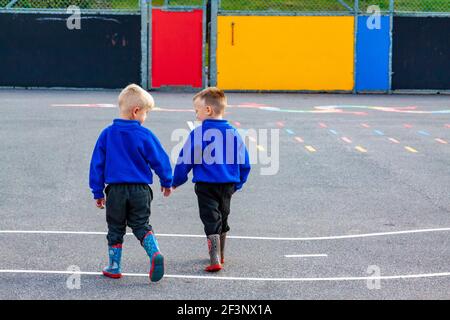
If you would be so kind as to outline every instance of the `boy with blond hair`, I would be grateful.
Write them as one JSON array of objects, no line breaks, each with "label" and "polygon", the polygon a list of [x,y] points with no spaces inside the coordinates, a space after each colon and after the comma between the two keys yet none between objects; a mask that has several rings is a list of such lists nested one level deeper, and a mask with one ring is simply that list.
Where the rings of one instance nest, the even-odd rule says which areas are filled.
[{"label": "boy with blond hair", "polygon": [[149,276],[151,281],[158,281],[164,276],[164,259],[161,253],[151,225],[149,223],[150,211],[150,205],[153,198],[153,192],[149,185],[153,183],[152,169],[160,179],[161,190],[167,198],[171,192],[172,170],[169,158],[158,139],[150,130],[142,126],[146,119],[149,111],[154,107],[154,100],[150,94],[137,85],[131,84],[121,91],[118,100],[119,104],[120,118],[114,119],[113,123],[101,132],[93,152],[90,168],[90,184],[97,207],[102,209],[106,206],[106,219],[108,227],[109,265],[103,269],[103,275],[112,278],[121,278],[121,259],[123,239],[128,225],[147,253],[150,259],[150,267]]},{"label": "boy with blond hair", "polygon": [[230,211],[231,198],[235,191],[240,190],[246,181],[250,171],[250,166],[248,152],[237,130],[223,118],[227,102],[224,92],[217,88],[211,87],[205,89],[194,96],[193,101],[197,119],[203,124],[192,131],[180,153],[174,173],[172,188],[177,188],[187,181],[189,172],[193,169],[193,180],[198,201],[200,216],[207,239],[210,262],[204,271],[213,272],[221,270],[224,260],[226,234],[230,229],[228,222]]}]

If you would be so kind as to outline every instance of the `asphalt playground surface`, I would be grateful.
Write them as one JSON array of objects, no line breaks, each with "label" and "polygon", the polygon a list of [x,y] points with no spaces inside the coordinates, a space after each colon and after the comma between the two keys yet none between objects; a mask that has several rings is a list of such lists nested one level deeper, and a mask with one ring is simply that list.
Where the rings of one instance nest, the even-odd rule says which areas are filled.
[{"label": "asphalt playground surface", "polygon": [[[0,90],[0,299],[360,299],[450,299],[450,97],[446,95],[246,94],[230,93],[227,119],[241,129],[268,129],[279,133],[279,157],[273,142],[268,145],[260,144],[257,150],[262,154],[273,151],[272,165],[280,164],[275,175],[262,175],[260,170],[270,165],[260,163],[254,164],[248,183],[233,198],[224,270],[217,274],[206,274],[203,269],[208,260],[207,249],[192,183],[188,183],[175,191],[170,198],[163,198],[156,183],[152,186],[154,193],[151,220],[166,261],[166,277],[157,283],[150,283],[148,277],[148,257],[131,234],[125,239],[122,263],[125,276],[119,280],[105,278],[99,274],[107,262],[105,210],[96,209],[88,184],[89,163],[93,147],[99,134],[119,114],[115,106],[118,91]],[[190,93],[154,93],[158,109],[151,113],[145,125],[159,137],[169,154],[179,141],[172,141],[171,136],[175,129],[189,130],[187,121],[194,121]],[[79,289],[70,289],[66,284],[73,276],[72,265],[81,271]]]}]

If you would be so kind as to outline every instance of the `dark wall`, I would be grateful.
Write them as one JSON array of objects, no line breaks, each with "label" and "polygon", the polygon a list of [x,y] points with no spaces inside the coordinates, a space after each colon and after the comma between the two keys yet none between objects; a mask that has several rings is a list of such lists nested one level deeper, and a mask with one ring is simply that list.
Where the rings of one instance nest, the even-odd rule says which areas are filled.
[{"label": "dark wall", "polygon": [[66,23],[68,14],[2,14],[0,16],[0,86],[41,87],[71,87],[120,88],[132,82],[139,84],[141,79],[141,21],[139,15],[82,15],[81,30],[68,30]]},{"label": "dark wall", "polygon": [[439,90],[450,89],[450,17],[395,17],[393,27],[393,45],[392,68],[393,72],[392,85],[392,89],[435,89]]}]

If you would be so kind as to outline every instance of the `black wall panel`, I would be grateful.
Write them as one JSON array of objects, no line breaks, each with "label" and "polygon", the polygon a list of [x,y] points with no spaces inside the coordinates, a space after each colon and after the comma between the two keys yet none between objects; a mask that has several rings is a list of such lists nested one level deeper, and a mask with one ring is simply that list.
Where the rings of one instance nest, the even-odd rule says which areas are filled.
[{"label": "black wall panel", "polygon": [[139,84],[141,79],[141,21],[139,15],[82,15],[80,30],[69,30],[66,23],[69,15],[65,14],[11,14],[1,13],[0,18],[0,86],[39,87],[67,87],[120,88],[132,82]]},{"label": "black wall panel", "polygon": [[450,90],[450,17],[394,17],[393,32],[393,44],[392,67],[393,74],[392,83],[392,89],[425,89]]}]

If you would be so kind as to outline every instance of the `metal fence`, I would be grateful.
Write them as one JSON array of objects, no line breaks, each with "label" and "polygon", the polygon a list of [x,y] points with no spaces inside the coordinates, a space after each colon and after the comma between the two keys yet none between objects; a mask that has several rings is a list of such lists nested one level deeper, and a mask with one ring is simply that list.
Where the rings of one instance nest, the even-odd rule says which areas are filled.
[{"label": "metal fence", "polygon": [[[140,0],[0,0],[0,8],[21,9],[64,9],[73,5],[83,9],[117,10],[136,10],[140,9]],[[201,6],[204,0],[153,0],[151,5],[159,7],[162,6],[166,7],[173,6]],[[150,0],[146,1],[150,4]]]},{"label": "metal fence", "polygon": [[435,12],[450,13],[450,1],[448,0],[396,0],[394,3],[394,12]]},{"label": "metal fence", "polygon": [[201,6],[204,4],[204,0],[153,0],[152,3],[153,6],[164,6],[168,7],[173,6]]},{"label": "metal fence", "polygon": [[277,13],[278,12],[284,13],[289,12],[321,12],[325,13],[336,12],[351,12],[353,9],[353,1],[345,0],[295,0],[287,1],[265,0],[252,0],[248,1],[240,0],[221,0],[219,8],[220,11],[236,11],[269,12]]},{"label": "metal fence", "polygon": [[378,6],[381,12],[388,12],[392,9],[393,13],[450,13],[450,0],[358,0],[358,5],[360,12],[365,13],[372,6]]},{"label": "metal fence", "polygon": [[118,10],[116,11],[125,10],[139,10],[140,6],[140,0],[0,0],[0,8],[5,8],[13,10],[16,9],[65,9],[71,6],[76,6],[82,9]]},{"label": "metal fence", "polygon": [[[342,14],[355,12],[355,8],[360,13],[367,13],[371,6],[378,6],[381,12],[408,13],[450,13],[450,0],[288,0],[219,0],[219,11],[224,12],[251,12],[280,13],[297,12],[302,13],[309,12],[314,13],[331,14],[335,13]],[[5,9],[64,9],[72,5],[78,6],[82,9],[113,10],[119,11],[124,10],[132,11],[140,9],[140,0],[0,0],[0,8]],[[152,6],[201,6],[205,0],[151,0]]]},{"label": "metal fence", "polygon": [[[292,0],[288,1],[268,0],[220,0],[219,11],[224,12],[238,12],[247,11],[251,12],[280,13],[294,12],[303,13],[307,12],[327,14],[338,13],[349,13],[357,11],[360,13],[367,13],[376,6],[379,8],[380,12],[409,13],[428,13],[432,12],[439,13],[450,13],[450,0]],[[175,0],[170,2],[177,2]]]}]

